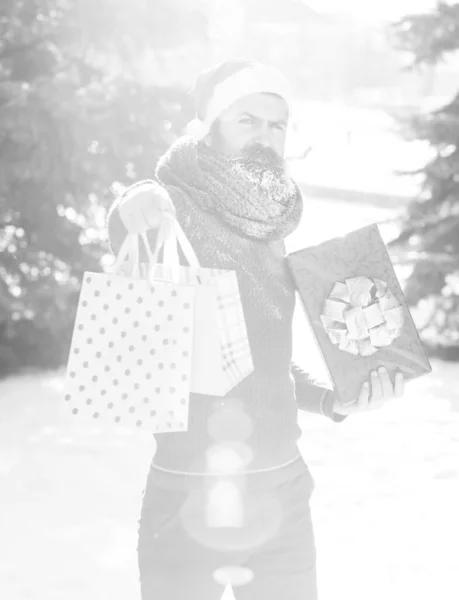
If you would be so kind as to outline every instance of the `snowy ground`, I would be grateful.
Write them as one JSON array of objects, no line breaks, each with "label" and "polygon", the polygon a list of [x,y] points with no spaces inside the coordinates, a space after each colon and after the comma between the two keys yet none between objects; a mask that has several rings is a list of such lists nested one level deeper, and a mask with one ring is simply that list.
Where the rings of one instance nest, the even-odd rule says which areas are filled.
[{"label": "snowy ground", "polygon": [[[411,383],[404,398],[391,403],[384,410],[348,420],[338,425],[316,416],[301,415],[304,434],[302,449],[317,482],[313,502],[319,560],[321,600],[406,600],[459,599],[459,407],[458,364],[433,362],[434,373]],[[103,431],[94,426],[85,427],[65,414],[61,397],[62,375],[54,373],[13,378],[0,383],[0,599],[13,600],[139,600],[136,565],[136,532],[141,493],[154,446],[148,434]],[[291,242],[291,247],[338,234],[388,216],[384,210],[310,199],[304,225]]]}]

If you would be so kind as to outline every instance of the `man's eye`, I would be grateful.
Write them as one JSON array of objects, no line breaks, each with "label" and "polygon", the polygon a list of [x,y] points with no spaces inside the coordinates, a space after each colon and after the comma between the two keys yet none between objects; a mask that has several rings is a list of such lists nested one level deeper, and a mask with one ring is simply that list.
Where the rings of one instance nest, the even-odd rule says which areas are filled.
[{"label": "man's eye", "polygon": [[286,127],[284,124],[280,123],[277,123],[273,124],[273,126],[274,128],[279,130],[281,131],[285,131]]},{"label": "man's eye", "polygon": [[243,118],[245,119],[241,119],[240,122],[241,124],[245,124],[249,125],[254,123],[253,119],[247,118]]}]

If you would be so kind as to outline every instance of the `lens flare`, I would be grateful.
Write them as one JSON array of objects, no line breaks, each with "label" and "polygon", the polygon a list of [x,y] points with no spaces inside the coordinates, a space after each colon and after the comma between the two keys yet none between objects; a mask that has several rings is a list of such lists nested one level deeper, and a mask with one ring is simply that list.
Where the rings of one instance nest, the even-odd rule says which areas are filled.
[{"label": "lens flare", "polygon": [[207,472],[221,475],[238,473],[245,470],[253,457],[253,452],[247,445],[240,442],[236,442],[232,443],[215,444],[209,448],[206,455]]},{"label": "lens flare", "polygon": [[251,569],[237,565],[227,565],[214,570],[213,577],[216,582],[224,586],[238,587],[249,583],[254,579],[254,574]]},{"label": "lens flare", "polygon": [[238,442],[243,442],[249,439],[253,431],[253,426],[251,418],[246,412],[242,404],[237,401],[230,399],[227,404],[218,407],[208,419],[207,428],[210,437],[217,442],[227,442],[231,443]]},{"label": "lens flare", "polygon": [[206,525],[210,528],[221,528],[225,527],[242,528],[244,524],[244,514],[243,499],[241,491],[235,483],[223,480],[215,483],[207,495],[206,514]]}]

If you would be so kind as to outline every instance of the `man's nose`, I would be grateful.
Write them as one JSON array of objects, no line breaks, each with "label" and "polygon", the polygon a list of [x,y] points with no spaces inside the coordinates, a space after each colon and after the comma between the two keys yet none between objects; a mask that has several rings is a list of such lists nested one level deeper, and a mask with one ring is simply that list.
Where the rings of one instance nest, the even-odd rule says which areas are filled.
[{"label": "man's nose", "polygon": [[260,127],[259,131],[257,133],[255,141],[260,145],[263,147],[268,148],[273,148],[273,142],[271,138],[271,134],[269,128],[267,127]]},{"label": "man's nose", "polygon": [[258,145],[264,148],[271,148],[272,150],[272,144],[270,140],[266,138],[258,138],[256,141]]}]

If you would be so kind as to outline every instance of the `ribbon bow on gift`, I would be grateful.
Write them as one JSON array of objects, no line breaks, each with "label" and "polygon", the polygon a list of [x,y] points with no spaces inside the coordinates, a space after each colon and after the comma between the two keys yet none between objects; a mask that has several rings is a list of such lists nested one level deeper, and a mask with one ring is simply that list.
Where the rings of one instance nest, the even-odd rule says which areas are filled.
[{"label": "ribbon bow on gift", "polygon": [[400,336],[404,321],[404,315],[403,308],[390,290],[385,282],[381,280],[361,276],[346,279],[345,283],[339,282],[335,283],[329,296],[325,301],[320,319],[332,343],[339,346],[339,349],[355,355],[370,356],[377,352],[380,348],[389,346]]}]

